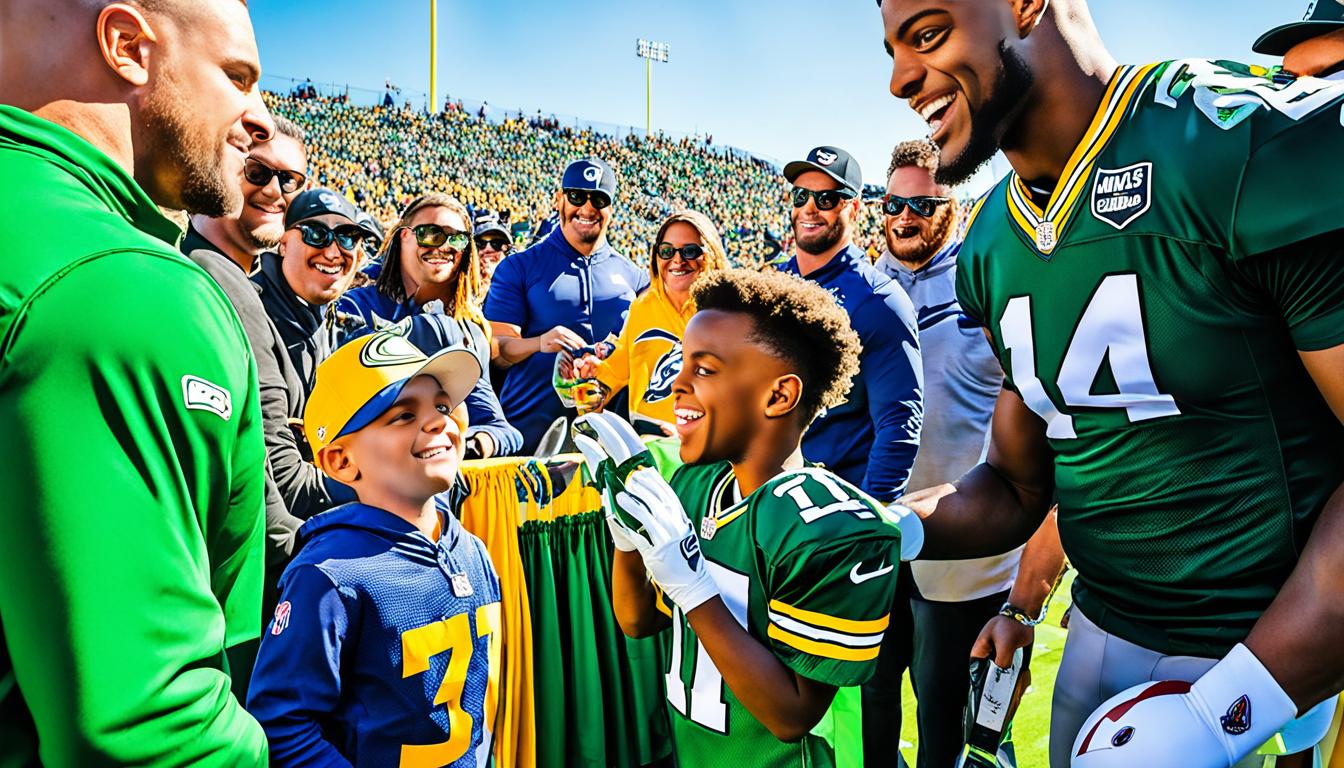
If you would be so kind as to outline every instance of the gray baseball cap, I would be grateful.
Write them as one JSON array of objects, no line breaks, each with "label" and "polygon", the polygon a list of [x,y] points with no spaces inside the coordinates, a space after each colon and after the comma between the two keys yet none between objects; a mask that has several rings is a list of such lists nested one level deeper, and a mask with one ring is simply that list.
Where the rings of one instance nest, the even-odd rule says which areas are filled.
[{"label": "gray baseball cap", "polygon": [[806,159],[790,162],[783,169],[784,176],[791,184],[799,176],[808,171],[819,171],[829,176],[842,185],[842,187],[857,196],[861,194],[863,185],[861,170],[857,161],[845,150],[831,146],[821,146],[813,149],[807,154]]},{"label": "gray baseball cap", "polygon": [[1253,48],[1255,52],[1268,55],[1281,56],[1297,44],[1317,36],[1331,32],[1344,26],[1344,0],[1311,0],[1302,20],[1281,25],[1266,32],[1255,41]]}]

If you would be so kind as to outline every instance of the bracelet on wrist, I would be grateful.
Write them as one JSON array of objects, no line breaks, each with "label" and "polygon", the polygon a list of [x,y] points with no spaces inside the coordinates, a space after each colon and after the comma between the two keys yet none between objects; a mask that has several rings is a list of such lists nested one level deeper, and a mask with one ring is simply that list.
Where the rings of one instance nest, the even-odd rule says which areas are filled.
[{"label": "bracelet on wrist", "polygon": [[1043,606],[1039,615],[1034,618],[1022,609],[1007,602],[999,610],[998,615],[1012,619],[1025,626],[1030,627],[1034,627],[1043,622],[1047,611],[1047,606]]}]

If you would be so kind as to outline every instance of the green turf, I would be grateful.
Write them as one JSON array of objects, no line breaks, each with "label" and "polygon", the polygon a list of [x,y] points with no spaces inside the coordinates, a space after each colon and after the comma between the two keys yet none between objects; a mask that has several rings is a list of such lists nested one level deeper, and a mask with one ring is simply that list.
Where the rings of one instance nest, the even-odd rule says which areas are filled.
[{"label": "green turf", "polygon": [[[1031,663],[1032,683],[1023,698],[1013,722],[1014,741],[1019,768],[1043,768],[1048,765],[1048,742],[1051,695],[1067,632],[1058,625],[1069,604],[1070,587],[1073,575],[1071,571],[1059,588],[1048,612],[1046,622],[1038,626]],[[904,682],[902,737],[902,752],[907,762],[914,766],[917,742],[915,713],[916,701],[907,675]]]}]

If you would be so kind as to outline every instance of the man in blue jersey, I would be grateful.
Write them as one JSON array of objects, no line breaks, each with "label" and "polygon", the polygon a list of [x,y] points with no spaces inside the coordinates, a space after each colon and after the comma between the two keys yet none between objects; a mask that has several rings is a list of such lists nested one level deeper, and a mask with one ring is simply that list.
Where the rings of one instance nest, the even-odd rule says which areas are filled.
[{"label": "man in blue jersey", "polygon": [[805,459],[821,464],[883,502],[894,500],[905,488],[917,452],[922,418],[922,375],[913,304],[899,286],[874,268],[860,248],[852,244],[852,233],[861,203],[862,175],[857,161],[842,149],[823,145],[810,151],[805,159],[787,164],[783,174],[792,185],[792,219],[797,252],[779,269],[815,282],[832,293],[848,314],[862,344],[860,371],[845,403],[821,413],[805,434],[802,445]]},{"label": "man in blue jersey", "polygon": [[554,355],[562,350],[577,350],[621,331],[632,300],[649,285],[649,275],[609,245],[605,236],[612,217],[617,184],[614,171],[602,159],[586,158],[569,164],[554,202],[559,218],[559,226],[534,245],[502,261],[494,273],[483,309],[490,322],[498,345],[491,364],[507,369],[498,393],[507,421],[523,433],[523,453],[533,453],[549,425],[569,411],[556,396],[552,386]]}]

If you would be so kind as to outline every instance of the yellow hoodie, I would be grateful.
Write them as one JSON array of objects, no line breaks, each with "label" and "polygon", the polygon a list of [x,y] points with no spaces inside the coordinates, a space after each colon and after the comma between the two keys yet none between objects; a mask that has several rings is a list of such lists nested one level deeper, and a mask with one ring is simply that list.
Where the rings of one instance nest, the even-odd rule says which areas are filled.
[{"label": "yellow hoodie", "polygon": [[616,341],[614,351],[598,366],[597,379],[614,394],[628,385],[629,393],[630,419],[632,423],[650,422],[674,425],[672,385],[682,366],[681,340],[688,321],[695,311],[694,302],[689,299],[679,312],[664,290],[661,279],[655,276],[649,288],[631,304],[626,323]]}]

